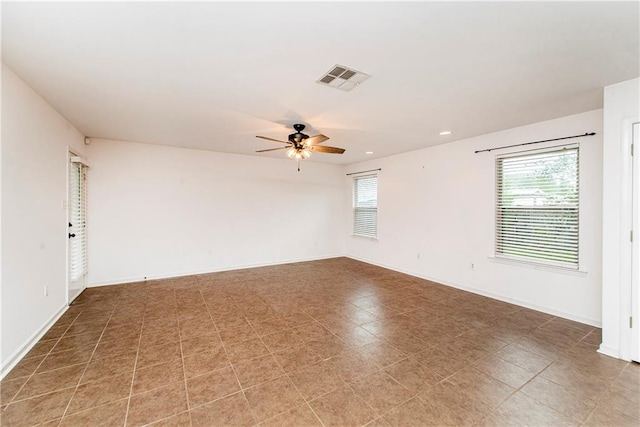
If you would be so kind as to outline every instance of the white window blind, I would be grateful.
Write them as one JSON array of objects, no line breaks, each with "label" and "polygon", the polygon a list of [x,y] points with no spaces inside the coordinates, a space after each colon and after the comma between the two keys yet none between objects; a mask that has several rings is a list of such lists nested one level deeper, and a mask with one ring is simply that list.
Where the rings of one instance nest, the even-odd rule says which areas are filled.
[{"label": "white window blind", "polygon": [[579,241],[579,152],[577,147],[531,154],[497,158],[496,256],[526,260],[578,269]]},{"label": "white window blind", "polygon": [[377,238],[377,195],[378,179],[377,175],[368,175],[354,178],[354,225],[353,232],[355,235]]},{"label": "white window blind", "polygon": [[87,167],[83,163],[71,161],[70,181],[69,222],[70,222],[69,233],[76,236],[69,239],[70,269],[70,279],[72,282],[80,280],[87,273],[87,246],[86,223],[86,205],[87,199],[86,176]]}]

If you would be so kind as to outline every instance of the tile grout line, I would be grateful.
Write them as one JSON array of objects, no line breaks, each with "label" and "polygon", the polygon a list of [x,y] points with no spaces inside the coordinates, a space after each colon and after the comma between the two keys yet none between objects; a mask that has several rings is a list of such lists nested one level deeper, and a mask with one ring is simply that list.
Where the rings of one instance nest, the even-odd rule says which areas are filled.
[{"label": "tile grout line", "polygon": [[[28,400],[29,398],[16,401],[15,399],[29,381],[36,373],[38,369],[49,355],[50,355],[55,347],[60,341],[64,335],[75,322],[80,314],[79,312],[74,319],[67,327],[65,330],[56,341],[56,342],[49,351],[45,354],[43,358],[38,364],[31,374],[27,376],[20,377],[13,379],[16,380],[22,378],[27,378],[23,384],[19,388],[9,401],[4,407],[3,411],[7,409],[9,406],[15,402],[19,402],[24,400]],[[44,393],[40,395],[48,394],[49,393]],[[30,398],[36,397],[35,395]],[[13,381],[12,379],[7,381]],[[33,357],[38,357],[37,355]]]},{"label": "tile grout line", "polygon": [[[180,326],[180,318],[178,312],[177,298],[176,294],[176,290],[174,287],[173,291],[174,299],[175,303],[178,327],[178,334],[182,365],[183,377],[183,381],[185,389],[185,395],[187,407],[187,411],[189,418],[189,425],[192,426],[193,424],[192,420],[189,394],[187,382],[187,377],[184,360],[184,354],[182,342],[182,334]],[[196,285],[198,281],[196,276]],[[178,415],[176,414],[172,414],[171,416]]]},{"label": "tile grout line", "polygon": [[[276,358],[271,350],[264,342],[261,335],[257,333],[254,327],[248,319],[247,320],[252,330],[258,337],[263,346],[267,349],[269,353],[275,361],[277,365],[281,368],[284,373],[285,374],[279,377],[286,376],[290,383],[292,384],[299,395],[305,403],[310,408],[312,412],[320,422],[323,427],[326,426],[325,425],[312,407],[308,403],[293,380],[292,381],[288,373]],[[283,411],[282,411],[270,418],[273,418],[291,410],[295,408],[289,408]],[[273,378],[262,383],[265,383],[271,381],[278,378]],[[260,421],[261,423],[267,420],[267,419]],[[292,329],[291,327],[286,329]]]},{"label": "tile grout line", "polygon": [[610,392],[610,390],[613,385],[622,375],[625,370],[629,366],[631,362],[627,362],[627,364],[622,368],[618,374],[614,379],[610,381],[605,392],[599,397],[592,410],[591,409],[584,419],[581,424],[584,424],[589,418],[598,408],[603,400],[606,394]]},{"label": "tile grout line", "polygon": [[103,337],[108,325],[112,318],[115,311],[115,306],[111,311],[109,317],[97,342],[96,343],[94,348],[79,379],[69,401],[68,402],[59,421],[58,425],[62,424],[62,421],[66,415],[69,408],[77,391],[81,384],[82,379],[84,376],[88,368],[90,363],[93,358],[102,338]]},{"label": "tile grout line", "polygon": [[146,317],[146,309],[148,302],[148,297],[151,286],[145,281],[144,285],[146,288],[144,304],[144,309],[141,323],[137,349],[133,368],[133,372],[127,404],[124,421],[124,426],[127,425],[133,393],[133,388],[135,380],[138,360],[140,354],[140,350],[144,329],[144,325]]},{"label": "tile grout line", "polygon": [[[325,329],[326,329],[334,336],[335,336],[349,348],[353,350],[362,346],[353,347],[349,345],[340,337],[327,328],[315,317],[305,310],[303,308],[303,312],[312,318]],[[365,403],[365,405],[371,409],[375,413],[377,412],[363,399],[359,395],[353,388],[350,382],[347,381],[338,374],[338,377],[343,381],[343,385],[341,385],[341,388],[346,386],[361,400]],[[335,389],[309,400],[308,399],[308,403],[321,398],[335,391]],[[355,381],[362,379],[375,374],[382,371],[376,366],[376,372],[357,378]],[[375,334],[371,334],[377,339],[379,338]],[[328,360],[336,356],[336,354],[330,358],[326,360]]]},{"label": "tile grout line", "polygon": [[[304,402],[304,397],[298,388],[288,375],[288,373],[280,363],[274,355],[270,348],[265,344],[260,334],[258,334],[253,325],[248,319],[246,319],[249,325],[254,333],[258,338],[262,344],[264,346],[280,368],[284,374],[276,378],[269,379],[261,384],[263,384],[270,381],[286,376],[289,381],[294,387],[296,391]],[[288,408],[269,418],[273,418],[282,414],[294,408]],[[312,411],[321,423],[324,427],[324,425],[313,409],[311,408]],[[266,421],[266,419],[258,422],[258,424]]]},{"label": "tile grout line", "polygon": [[[211,310],[207,302],[202,293],[202,290],[199,283],[199,279],[197,279],[198,285],[198,291],[202,300],[206,307],[209,318],[213,324],[220,342],[233,373],[239,388],[239,393],[242,393],[245,402],[250,411],[250,412],[255,424],[255,418],[251,410],[251,406],[248,401],[244,392],[234,365],[229,357],[229,353],[224,342],[220,333],[220,329],[214,320],[212,315]],[[217,399],[213,401],[221,400]],[[207,404],[212,402],[208,402]]]}]

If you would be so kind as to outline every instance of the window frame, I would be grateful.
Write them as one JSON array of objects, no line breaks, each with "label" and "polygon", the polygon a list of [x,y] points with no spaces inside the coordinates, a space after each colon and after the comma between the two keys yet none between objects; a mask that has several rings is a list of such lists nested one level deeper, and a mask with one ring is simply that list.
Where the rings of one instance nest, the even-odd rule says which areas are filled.
[{"label": "window frame", "polygon": [[[512,152],[496,155],[494,165],[495,169],[494,178],[494,221],[493,258],[502,261],[526,264],[536,267],[558,269],[564,270],[570,272],[582,272],[581,267],[581,252],[582,241],[581,236],[583,231],[581,225],[581,211],[582,207],[581,186],[581,176],[580,159],[581,155],[580,144],[570,144],[546,147],[538,149]],[[499,212],[500,207],[499,202],[501,193],[500,182],[500,169],[499,162],[504,159],[531,156],[548,153],[567,151],[575,151],[576,153],[576,190],[577,200],[574,207],[575,211],[577,228],[575,235],[577,240],[575,246],[575,256],[576,260],[575,264],[571,262],[559,261],[521,255],[506,254],[499,251],[499,237],[500,233]],[[522,209],[527,209],[527,206],[523,206]]]},{"label": "window frame", "polygon": [[[354,176],[352,180],[352,236],[366,239],[377,240],[379,235],[378,224],[379,190],[378,186],[379,184],[379,173],[369,173],[361,175]],[[366,178],[375,178],[376,182],[376,193],[375,206],[374,208],[366,207],[356,207],[357,196],[358,181]],[[362,210],[364,209],[375,210],[375,235],[358,233],[356,230],[356,217],[358,209]]]}]

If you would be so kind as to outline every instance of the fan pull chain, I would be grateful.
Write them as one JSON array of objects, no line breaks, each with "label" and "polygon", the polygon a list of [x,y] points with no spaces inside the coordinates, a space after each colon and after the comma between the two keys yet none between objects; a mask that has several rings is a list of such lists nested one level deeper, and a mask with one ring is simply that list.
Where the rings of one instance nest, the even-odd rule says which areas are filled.
[{"label": "fan pull chain", "polygon": [[299,159],[297,159],[297,168],[298,172],[300,172]]}]

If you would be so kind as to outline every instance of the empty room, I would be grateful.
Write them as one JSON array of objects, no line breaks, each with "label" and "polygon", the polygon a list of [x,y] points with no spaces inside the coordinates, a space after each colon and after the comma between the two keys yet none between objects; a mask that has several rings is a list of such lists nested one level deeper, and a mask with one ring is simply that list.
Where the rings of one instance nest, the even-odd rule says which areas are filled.
[{"label": "empty room", "polygon": [[464,426],[640,426],[640,10],[639,2],[59,2],[1,3],[0,426]]}]

